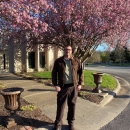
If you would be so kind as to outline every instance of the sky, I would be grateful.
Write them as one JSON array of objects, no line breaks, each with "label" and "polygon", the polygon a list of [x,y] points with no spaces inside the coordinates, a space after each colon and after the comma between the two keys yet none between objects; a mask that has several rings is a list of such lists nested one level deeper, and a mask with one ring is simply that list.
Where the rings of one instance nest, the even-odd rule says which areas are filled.
[{"label": "sky", "polygon": [[107,47],[106,43],[102,43],[104,44],[99,45],[96,50],[97,51],[106,51],[108,49],[108,45]]}]

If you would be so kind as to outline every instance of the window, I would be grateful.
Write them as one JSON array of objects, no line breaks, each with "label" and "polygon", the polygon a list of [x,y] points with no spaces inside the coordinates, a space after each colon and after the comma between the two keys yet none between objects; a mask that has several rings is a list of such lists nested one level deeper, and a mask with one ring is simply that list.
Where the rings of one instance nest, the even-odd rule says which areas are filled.
[{"label": "window", "polygon": [[35,68],[35,52],[28,52],[28,64],[29,68]]},{"label": "window", "polygon": [[45,66],[45,52],[39,52],[39,59],[40,65],[39,63],[40,67],[40,68],[44,68]]}]

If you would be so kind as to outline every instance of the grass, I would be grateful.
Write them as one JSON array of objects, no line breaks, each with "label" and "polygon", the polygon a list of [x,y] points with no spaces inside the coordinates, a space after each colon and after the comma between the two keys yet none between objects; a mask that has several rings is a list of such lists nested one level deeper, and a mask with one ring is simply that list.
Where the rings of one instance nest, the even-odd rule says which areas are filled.
[{"label": "grass", "polygon": [[22,106],[20,109],[23,111],[32,111],[36,109],[37,107],[35,105],[31,104],[30,105]]},{"label": "grass", "polygon": [[116,80],[111,76],[107,74],[105,74],[102,79],[103,83],[102,81],[101,87],[103,88],[107,88],[111,90],[114,90],[116,88],[117,84]]},{"label": "grass", "polygon": [[6,86],[2,83],[0,83],[0,88],[5,88]]},{"label": "grass", "polygon": [[47,79],[51,79],[51,71],[45,71],[41,72],[33,72],[25,74],[28,76],[33,76],[38,78]]},{"label": "grass", "polygon": [[[102,87],[100,88],[106,88],[112,90],[116,88],[117,84],[115,79],[111,76],[107,74],[104,74],[102,77],[102,82],[100,86]],[[96,86],[94,82],[94,79],[92,73],[95,73],[95,71],[86,70],[85,72],[84,70],[84,82],[85,86],[97,87]]]},{"label": "grass", "polygon": [[[104,74],[102,78],[102,82],[100,86],[102,87],[100,88],[106,88],[110,90],[112,90],[116,88],[117,84],[115,79],[111,76],[107,74]],[[84,86],[89,86],[95,88],[96,86],[94,82],[94,79],[92,73],[97,73],[95,71],[85,70],[84,73]],[[45,72],[40,72],[28,73],[26,74],[37,78],[47,79],[51,79],[52,78],[51,75],[51,71],[43,71]]]}]

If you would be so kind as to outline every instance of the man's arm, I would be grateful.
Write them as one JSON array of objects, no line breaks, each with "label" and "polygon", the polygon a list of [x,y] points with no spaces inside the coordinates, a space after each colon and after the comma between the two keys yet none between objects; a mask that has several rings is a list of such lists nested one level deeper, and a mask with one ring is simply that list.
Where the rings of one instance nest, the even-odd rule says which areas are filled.
[{"label": "man's arm", "polygon": [[57,63],[57,59],[54,63],[53,69],[52,72],[52,83],[55,87],[55,88],[58,93],[61,89],[57,84],[57,75],[58,77],[57,73],[58,71],[57,66],[58,68]]},{"label": "man's arm", "polygon": [[81,62],[79,62],[79,67],[78,71],[79,79],[78,85],[84,85],[84,72],[83,71]]},{"label": "man's arm", "polygon": [[57,86],[57,75],[58,77],[57,72],[57,59],[54,63],[53,69],[52,72],[52,84],[55,86]]}]

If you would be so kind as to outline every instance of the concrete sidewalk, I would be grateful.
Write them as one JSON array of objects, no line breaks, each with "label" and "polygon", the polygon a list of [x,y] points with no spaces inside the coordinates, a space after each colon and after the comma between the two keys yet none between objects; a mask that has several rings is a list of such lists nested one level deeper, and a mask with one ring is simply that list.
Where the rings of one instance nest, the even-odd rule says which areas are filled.
[{"label": "concrete sidewalk", "polygon": [[[118,95],[112,100],[112,93],[106,97],[103,101],[104,102],[104,106],[101,105],[103,104],[98,105],[87,100],[85,100],[80,98],[79,97],[77,101],[76,116],[75,124],[76,130],[97,130],[99,129],[115,118],[116,116],[122,112],[129,102],[129,98],[123,98],[122,94],[123,95],[129,96],[130,92],[129,83],[128,83],[122,79],[118,78],[119,83],[120,83],[122,88]],[[50,86],[45,86],[45,85],[32,80],[28,80],[24,78],[8,73],[3,73],[5,74],[0,74],[0,82],[4,83],[7,87],[20,87],[24,88],[24,92],[22,93],[21,97],[28,101],[28,102],[33,103],[42,110],[42,112],[54,121],[55,120],[56,110],[56,100],[57,94],[54,88]],[[67,106],[66,106],[64,114],[63,123],[64,123],[63,128],[63,130],[68,130],[66,118],[67,116]],[[50,130],[54,127],[52,126],[45,126],[43,127],[37,129],[39,130]],[[115,93],[119,91],[117,90],[116,89]]]}]

